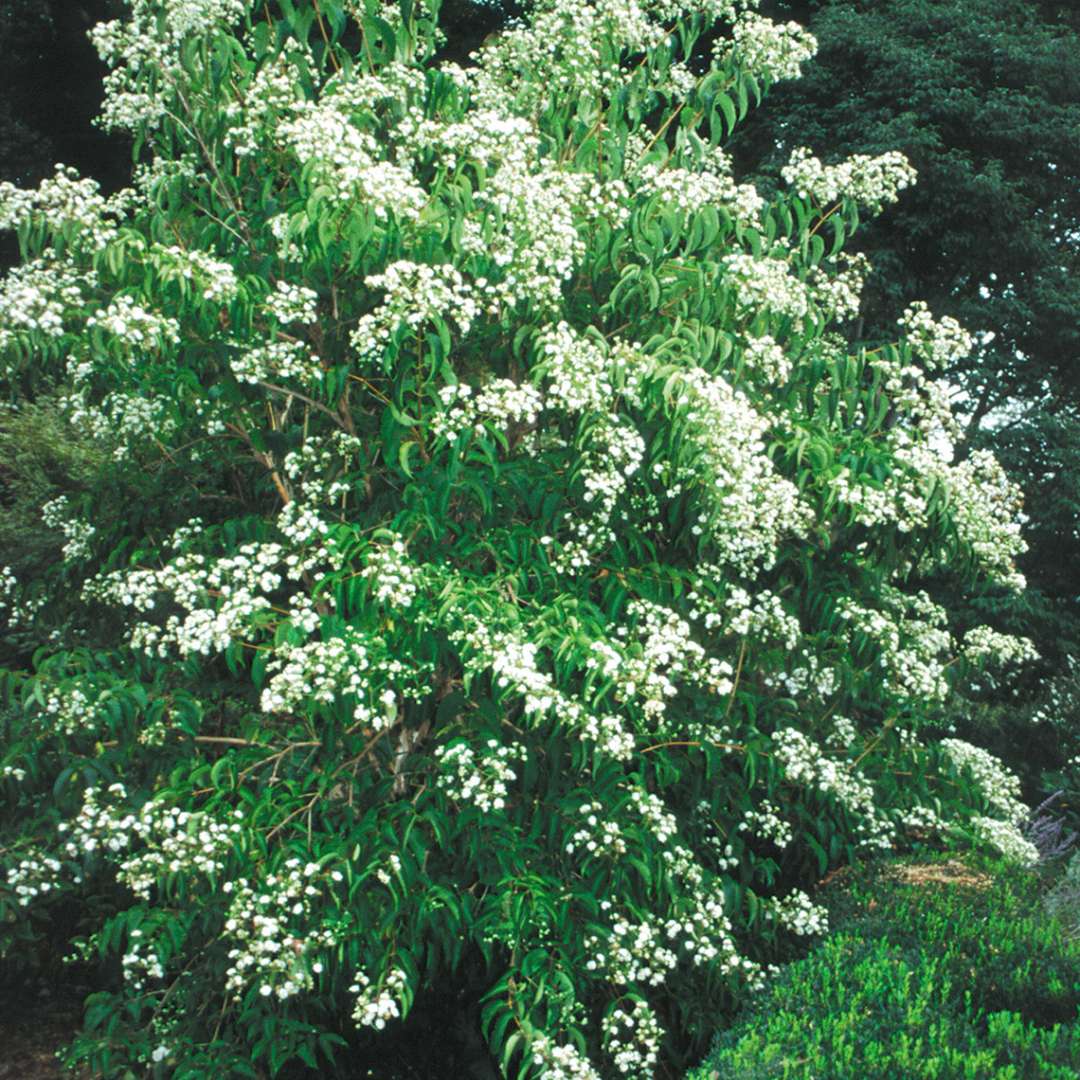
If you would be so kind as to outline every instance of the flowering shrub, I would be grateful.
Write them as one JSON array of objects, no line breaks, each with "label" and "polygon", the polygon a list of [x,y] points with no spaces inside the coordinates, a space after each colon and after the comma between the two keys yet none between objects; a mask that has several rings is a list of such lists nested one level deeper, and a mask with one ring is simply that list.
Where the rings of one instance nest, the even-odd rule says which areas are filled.
[{"label": "flowering shrub", "polygon": [[[489,41],[465,69],[440,60],[435,4],[405,0],[129,0],[128,16],[93,33],[110,70],[103,123],[131,130],[141,159],[133,188],[108,198],[64,169],[33,193],[0,187],[0,221],[17,232],[25,262],[0,285],[1,370],[16,402],[59,387],[70,424],[102,450],[97,491],[41,508],[63,559],[34,581],[0,573],[0,617],[42,648],[2,683],[10,704],[0,789],[6,810],[0,907],[13,950],[63,898],[88,906],[99,928],[79,944],[118,959],[119,983],[93,1005],[75,1054],[103,1075],[265,1075],[292,1062],[325,1069],[344,1030],[392,1026],[423,992],[471,964],[487,972],[482,1029],[495,1060],[512,1076],[645,1077],[708,1034],[714,1010],[759,987],[787,945],[826,926],[806,889],[833,864],[928,833],[969,837],[1025,857],[1014,781],[975,747],[934,741],[934,718],[956,672],[1029,647],[986,628],[961,638],[932,588],[1018,587],[1018,494],[987,455],[950,465],[938,436],[957,433],[945,397],[923,368],[961,346],[963,331],[913,307],[908,338],[851,353],[836,327],[857,312],[862,263],[840,251],[862,212],[893,201],[912,173],[895,155],[832,167],[797,154],[789,192],[770,203],[734,178],[719,144],[776,79],[795,76],[814,44],[798,27],[773,25],[740,0],[539,0],[532,19]],[[141,481],[123,516],[103,496],[130,475]]]}]

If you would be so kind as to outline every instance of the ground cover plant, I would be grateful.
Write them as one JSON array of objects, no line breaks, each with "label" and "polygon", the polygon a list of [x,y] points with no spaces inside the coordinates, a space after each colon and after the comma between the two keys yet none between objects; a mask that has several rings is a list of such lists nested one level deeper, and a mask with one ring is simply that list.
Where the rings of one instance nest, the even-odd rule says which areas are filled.
[{"label": "ground cover plant", "polygon": [[990,863],[976,868],[951,861],[864,868],[843,883],[835,907],[836,931],[804,959],[792,963],[738,1023],[718,1037],[710,1056],[686,1080],[770,1080],[804,1078],[831,1080],[880,1077],[1061,1080],[1074,1076],[1080,1056],[1080,943],[1043,909],[1044,886],[1037,875]]},{"label": "ground cover plant", "polygon": [[1033,861],[1018,783],[993,757],[936,726],[949,690],[984,665],[1024,661],[1031,643],[953,618],[936,597],[1019,589],[1019,495],[986,451],[951,464],[945,447],[961,433],[932,370],[971,346],[967,333],[913,300],[891,339],[850,349],[841,330],[856,315],[863,265],[842,250],[863,215],[891,204],[915,177],[898,153],[828,164],[796,152],[772,202],[735,180],[721,143],[774,81],[795,76],[815,45],[798,26],[774,24],[736,0],[546,0],[462,66],[443,58],[435,6],[362,0],[131,0],[126,16],[93,35],[111,69],[102,123],[130,131],[139,163],[133,188],[108,198],[64,168],[33,192],[0,186],[0,223],[16,232],[24,260],[0,285],[4,382],[16,412],[57,408],[80,451],[39,513],[57,554],[50,565],[36,549],[2,575],[4,636],[0,945],[8,967],[37,963],[41,942],[60,931],[103,981],[69,1057],[103,1076],[252,1076],[339,1068],[341,1044],[391,1035],[419,996],[450,984],[475,994],[491,1059],[509,1076],[652,1077],[699,1058],[719,1012],[761,987],[774,963],[825,922],[806,890],[832,866],[918,838],[947,837]]}]

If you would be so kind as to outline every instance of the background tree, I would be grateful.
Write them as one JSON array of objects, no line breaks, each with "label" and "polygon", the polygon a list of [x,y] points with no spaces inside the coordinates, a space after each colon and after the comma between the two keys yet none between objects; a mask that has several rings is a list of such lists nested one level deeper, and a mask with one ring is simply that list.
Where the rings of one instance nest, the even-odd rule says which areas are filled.
[{"label": "background tree", "polygon": [[987,616],[1035,639],[1044,662],[1030,672],[1017,699],[1011,685],[984,685],[980,704],[958,702],[958,719],[995,727],[998,751],[1024,746],[1017,758],[1032,783],[1061,783],[1060,764],[1080,750],[1079,719],[1071,711],[1032,728],[1029,719],[1056,713],[1045,697],[1044,682],[1069,670],[1069,658],[1080,650],[1080,562],[1074,556],[1080,536],[1077,464],[1080,413],[1080,72],[1073,58],[1080,53],[1080,13],[1076,6],[1032,0],[806,0],[772,4],[773,14],[809,22],[820,48],[802,80],[782,85],[732,142],[739,167],[765,182],[776,177],[795,147],[808,146],[828,160],[901,148],[918,169],[918,181],[893,212],[867,224],[851,246],[870,255],[873,267],[858,321],[847,329],[852,338],[871,342],[890,335],[900,310],[914,299],[926,299],[934,311],[953,316],[976,335],[976,349],[950,370],[967,433],[960,456],[989,445],[1025,492],[1030,550],[1020,561],[1030,586],[1023,595],[966,597],[976,618]]},{"label": "background tree", "polygon": [[33,185],[51,173],[56,162],[61,160],[98,177],[105,187],[119,186],[128,172],[123,140],[109,138],[92,125],[101,105],[104,67],[86,35],[95,24],[121,13],[122,0],[0,0],[0,49],[5,58],[4,91],[0,96],[0,179]]}]

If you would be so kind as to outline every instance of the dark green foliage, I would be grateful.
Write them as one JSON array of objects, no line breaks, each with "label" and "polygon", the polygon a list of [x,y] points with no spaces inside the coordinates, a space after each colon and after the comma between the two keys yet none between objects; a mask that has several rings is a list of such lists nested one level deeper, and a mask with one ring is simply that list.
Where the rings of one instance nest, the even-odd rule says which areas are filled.
[{"label": "dark green foliage", "polygon": [[804,960],[789,965],[765,994],[735,1027],[719,1036],[710,1057],[687,1080],[871,1080],[1055,1080],[1075,1077],[1080,1061],[1080,945],[1042,910],[1039,879],[1023,872],[993,866],[994,880],[950,862],[889,871],[863,871],[833,904],[841,928]]},{"label": "dark green foliage", "polygon": [[1080,853],[1074,853],[1068,862],[1064,873],[1044,898],[1044,908],[1062,924],[1066,931],[1072,938],[1080,940]]},{"label": "dark green foliage", "polygon": [[55,531],[41,528],[41,506],[62,495],[78,499],[93,486],[103,465],[104,456],[101,450],[69,425],[53,402],[47,398],[17,409],[0,409],[0,501],[4,509],[0,517],[0,547],[7,563],[23,576],[36,576],[57,559],[62,539]]}]

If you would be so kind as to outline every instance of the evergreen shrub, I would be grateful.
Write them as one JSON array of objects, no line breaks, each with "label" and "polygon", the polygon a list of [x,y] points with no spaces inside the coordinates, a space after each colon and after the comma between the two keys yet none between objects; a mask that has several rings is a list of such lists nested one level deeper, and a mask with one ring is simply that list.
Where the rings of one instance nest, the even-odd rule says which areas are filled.
[{"label": "evergreen shrub", "polygon": [[1062,1080],[1075,1076],[1080,1058],[1080,945],[1040,908],[1041,885],[1036,876],[1001,867],[994,881],[980,874],[973,885],[912,878],[906,883],[889,873],[860,874],[834,913],[841,927],[806,958],[792,963],[731,1029],[719,1035],[705,1064],[688,1074],[687,1080],[866,1080],[904,1077],[909,1080]]}]

